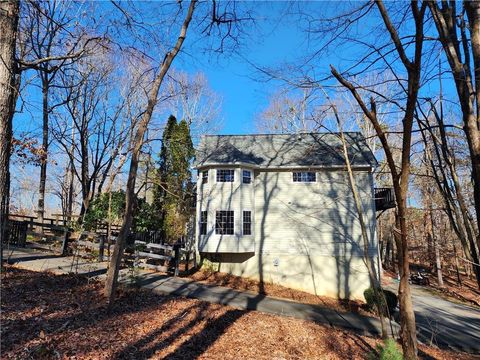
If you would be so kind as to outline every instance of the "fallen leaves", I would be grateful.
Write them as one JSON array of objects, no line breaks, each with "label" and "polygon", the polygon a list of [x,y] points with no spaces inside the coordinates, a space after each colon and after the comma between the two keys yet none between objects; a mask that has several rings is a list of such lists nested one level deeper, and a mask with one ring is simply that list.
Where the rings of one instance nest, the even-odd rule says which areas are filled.
[{"label": "fallen leaves", "polygon": [[[108,311],[102,296],[102,282],[89,282],[84,278],[72,275],[55,276],[51,274],[8,268],[2,279],[1,318],[1,337],[2,359],[228,359],[364,359],[378,344],[380,340],[326,327],[312,322],[251,311],[244,311],[191,299],[159,296],[149,291],[136,289],[122,289],[114,306]],[[466,354],[459,354],[422,347],[423,352],[436,359],[474,358]]]}]

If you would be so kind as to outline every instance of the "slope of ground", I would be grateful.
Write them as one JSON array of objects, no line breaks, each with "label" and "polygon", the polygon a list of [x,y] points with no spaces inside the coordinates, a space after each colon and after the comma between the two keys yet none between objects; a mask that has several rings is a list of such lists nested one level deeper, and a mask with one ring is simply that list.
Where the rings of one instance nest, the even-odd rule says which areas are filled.
[{"label": "slope of ground", "polygon": [[[210,359],[252,358],[325,359],[362,359],[373,350],[379,340],[352,334],[345,331],[336,331],[311,322],[254,312],[242,311],[227,307],[184,298],[161,297],[150,292],[136,289],[122,290],[115,305],[108,311],[102,298],[102,283],[71,275],[56,276],[48,273],[8,268],[2,276],[1,321],[1,338],[2,358],[41,359],[67,358],[84,359],[133,359],[156,358],[181,359],[195,358]],[[422,347],[422,357],[444,359],[473,359],[472,356]]]},{"label": "slope of ground", "polygon": [[228,287],[237,290],[248,291],[274,297],[293,300],[304,303],[326,306],[341,312],[354,312],[364,315],[373,316],[367,310],[364,303],[360,301],[336,299],[324,296],[320,296],[274,284],[268,283],[261,283],[254,280],[225,273],[213,271],[206,269],[201,269],[188,276],[192,280],[207,284]]}]

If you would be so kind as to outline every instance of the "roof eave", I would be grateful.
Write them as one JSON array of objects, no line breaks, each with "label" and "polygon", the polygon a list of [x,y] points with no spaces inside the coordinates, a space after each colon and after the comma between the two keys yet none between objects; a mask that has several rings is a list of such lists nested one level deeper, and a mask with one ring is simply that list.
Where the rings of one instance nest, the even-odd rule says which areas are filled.
[{"label": "roof eave", "polygon": [[[340,170],[347,169],[347,165],[315,165],[307,166],[301,165],[277,166],[259,166],[259,165],[241,162],[234,162],[232,163],[207,163],[195,164],[192,168],[199,170],[206,168],[217,167],[244,167],[252,169],[256,169],[281,170],[304,169],[333,169]],[[375,169],[375,165],[367,164],[363,164],[361,165],[352,165],[352,170],[368,170],[372,173]]]}]

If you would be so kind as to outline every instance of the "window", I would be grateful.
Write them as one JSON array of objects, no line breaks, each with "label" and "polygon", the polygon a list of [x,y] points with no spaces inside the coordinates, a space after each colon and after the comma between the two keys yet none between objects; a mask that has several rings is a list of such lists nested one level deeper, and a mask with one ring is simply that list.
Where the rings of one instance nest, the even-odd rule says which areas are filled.
[{"label": "window", "polygon": [[243,235],[251,235],[251,211],[243,211]]},{"label": "window", "polygon": [[208,183],[208,170],[204,171],[202,173],[202,183],[204,184]]},{"label": "window", "polygon": [[251,171],[245,170],[243,170],[242,177],[243,178],[242,180],[244,184],[250,184],[251,182]]},{"label": "window", "polygon": [[219,182],[234,182],[234,170],[232,169],[217,169],[216,174],[216,181]]},{"label": "window", "polygon": [[227,235],[233,235],[234,233],[234,211],[216,211],[216,215],[215,232],[216,234]]},{"label": "window", "polygon": [[293,182],[316,182],[316,173],[314,172],[293,172]]},{"label": "window", "polygon": [[201,211],[200,216],[200,235],[206,235],[207,233],[207,211]]}]

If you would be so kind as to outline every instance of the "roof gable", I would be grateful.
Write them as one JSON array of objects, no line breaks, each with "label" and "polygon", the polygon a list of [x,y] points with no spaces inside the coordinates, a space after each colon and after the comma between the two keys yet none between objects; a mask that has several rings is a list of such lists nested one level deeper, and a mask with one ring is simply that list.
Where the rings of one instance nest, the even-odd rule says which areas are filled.
[{"label": "roof gable", "polygon": [[[215,165],[244,164],[266,168],[312,167],[345,166],[342,143],[339,133],[303,133],[299,134],[277,134],[255,135],[211,135],[203,136],[196,154],[196,167]],[[360,132],[344,132],[347,142],[349,156],[352,166],[374,166],[378,163]]]}]

